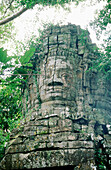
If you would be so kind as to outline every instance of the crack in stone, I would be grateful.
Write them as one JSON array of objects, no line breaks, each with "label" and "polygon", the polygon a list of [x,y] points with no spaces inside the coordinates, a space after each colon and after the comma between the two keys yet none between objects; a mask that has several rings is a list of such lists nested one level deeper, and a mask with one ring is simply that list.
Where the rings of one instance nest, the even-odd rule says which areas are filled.
[{"label": "crack in stone", "polygon": [[[42,148],[34,149],[29,151],[23,152],[13,152],[15,153],[11,152],[6,154],[5,157],[6,155],[10,155],[13,154],[11,155],[16,154],[21,154],[19,153],[25,154],[34,152],[39,151],[56,151],[54,150],[58,151],[62,149],[63,148],[57,147],[49,147],[51,148],[47,147],[49,148]],[[95,148],[91,147],[88,148],[82,147],[75,148],[77,147],[73,148],[75,147],[72,148],[68,147],[67,149],[67,147],[63,149],[68,150],[73,149],[71,150],[78,149],[76,150],[83,149],[87,150],[90,149],[91,150],[92,148],[92,150]]]}]

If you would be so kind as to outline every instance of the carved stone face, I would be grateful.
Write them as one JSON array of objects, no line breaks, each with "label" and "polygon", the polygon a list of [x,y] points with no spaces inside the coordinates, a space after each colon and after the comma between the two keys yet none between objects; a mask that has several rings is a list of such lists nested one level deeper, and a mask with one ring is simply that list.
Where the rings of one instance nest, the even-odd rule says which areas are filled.
[{"label": "carved stone face", "polygon": [[47,58],[46,58],[42,61],[40,66],[41,72],[40,78],[39,81],[39,88],[40,96],[42,103],[50,101],[54,101],[55,103],[58,101],[74,101],[75,97],[75,89],[74,72],[74,67],[73,60],[66,59],[66,57],[64,56],[51,56]]}]

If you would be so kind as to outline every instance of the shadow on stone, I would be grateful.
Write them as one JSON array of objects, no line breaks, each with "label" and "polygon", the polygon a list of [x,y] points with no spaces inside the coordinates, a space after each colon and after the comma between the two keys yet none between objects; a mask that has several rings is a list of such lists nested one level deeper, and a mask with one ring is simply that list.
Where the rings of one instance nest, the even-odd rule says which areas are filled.
[{"label": "shadow on stone", "polygon": [[[63,166],[57,167],[59,166],[51,167],[39,168],[27,169],[30,170],[37,170],[35,169],[40,170],[74,170],[74,166],[68,165],[70,166]],[[25,167],[24,169],[26,169]]]}]

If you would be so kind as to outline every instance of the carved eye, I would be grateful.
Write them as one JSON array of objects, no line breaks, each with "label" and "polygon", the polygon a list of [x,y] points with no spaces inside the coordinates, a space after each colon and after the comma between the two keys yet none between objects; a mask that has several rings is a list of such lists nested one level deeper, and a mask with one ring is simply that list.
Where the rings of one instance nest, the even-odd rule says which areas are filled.
[{"label": "carved eye", "polygon": [[63,74],[62,77],[62,78],[67,79],[68,75],[67,74]]},{"label": "carved eye", "polygon": [[62,75],[62,79],[64,84],[67,84],[68,82],[68,84],[72,82],[72,76],[70,74],[66,73],[65,73],[63,74]]}]

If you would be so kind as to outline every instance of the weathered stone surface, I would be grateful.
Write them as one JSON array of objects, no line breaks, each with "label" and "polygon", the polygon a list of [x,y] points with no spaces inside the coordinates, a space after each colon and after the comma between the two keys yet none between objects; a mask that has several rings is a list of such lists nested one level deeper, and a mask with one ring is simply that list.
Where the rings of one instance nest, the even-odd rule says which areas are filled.
[{"label": "weathered stone surface", "polygon": [[[111,90],[111,82],[106,80],[101,79],[102,75],[95,70],[89,71],[88,70],[91,65],[97,57],[95,52],[91,49],[96,45],[92,44],[88,32],[86,32],[86,36],[81,39],[81,35],[83,36],[84,31],[78,26],[68,24],[70,25],[58,27],[58,26],[48,28],[42,38],[41,51],[36,50],[35,54],[36,58],[34,62],[35,67],[30,76],[28,84],[24,91],[23,104],[24,104],[23,111],[26,116],[21,122],[19,129],[14,129],[11,135],[11,138],[2,161],[1,160],[0,168],[4,170],[19,169],[28,169],[59,166],[73,165],[75,170],[79,169],[96,170],[98,163],[96,157],[97,156],[96,152],[100,150],[100,156],[104,158],[104,166],[107,170],[111,168]],[[39,70],[42,74],[33,75],[33,71],[37,72]]]}]

